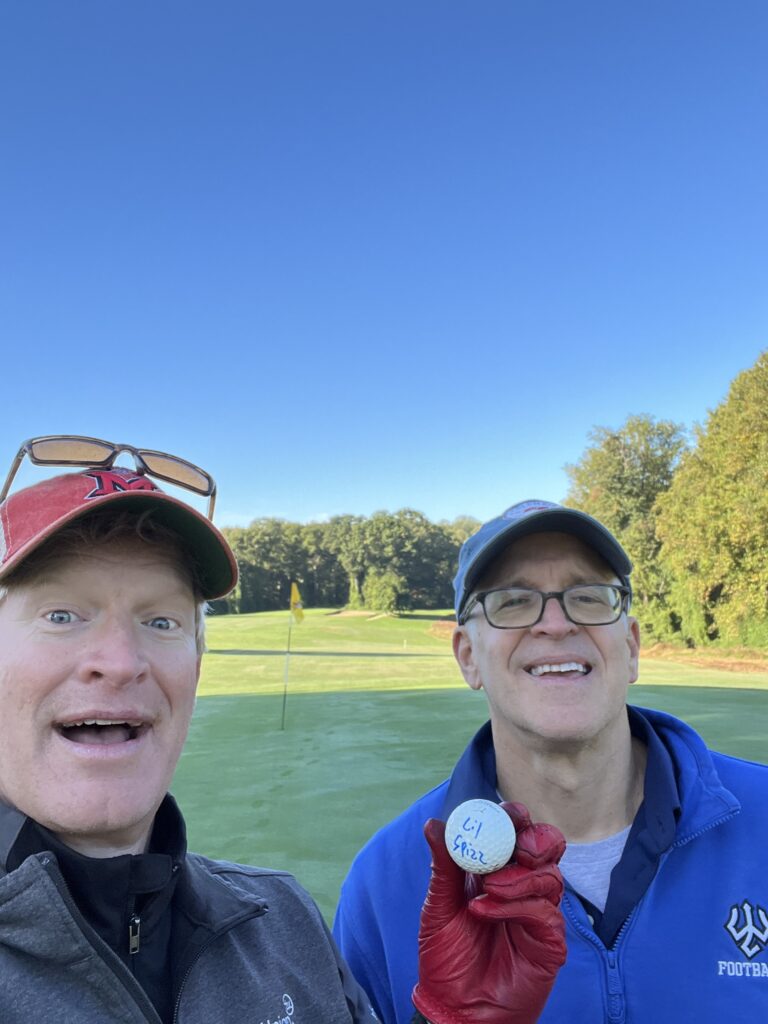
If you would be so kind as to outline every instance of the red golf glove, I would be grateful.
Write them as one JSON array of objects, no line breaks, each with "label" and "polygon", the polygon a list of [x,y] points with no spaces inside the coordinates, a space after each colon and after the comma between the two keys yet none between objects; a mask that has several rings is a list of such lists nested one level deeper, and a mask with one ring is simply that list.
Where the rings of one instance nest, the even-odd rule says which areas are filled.
[{"label": "red golf glove", "polygon": [[419,981],[412,994],[415,1007],[431,1024],[532,1024],[537,1020],[566,956],[563,919],[559,907],[564,885],[557,863],[565,849],[565,839],[556,827],[532,822],[524,804],[503,804],[518,833],[513,862],[487,875],[466,874],[451,858],[444,841],[445,823],[431,818],[423,829],[432,851],[432,876],[422,912],[419,939]]}]

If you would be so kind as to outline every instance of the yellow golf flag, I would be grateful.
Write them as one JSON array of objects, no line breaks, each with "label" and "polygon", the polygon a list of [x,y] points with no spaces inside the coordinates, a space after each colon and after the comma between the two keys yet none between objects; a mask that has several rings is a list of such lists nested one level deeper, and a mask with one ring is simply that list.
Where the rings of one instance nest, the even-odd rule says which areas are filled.
[{"label": "yellow golf flag", "polygon": [[297,583],[293,582],[291,583],[290,602],[290,609],[295,622],[300,623],[303,618],[303,607],[300,594]]}]

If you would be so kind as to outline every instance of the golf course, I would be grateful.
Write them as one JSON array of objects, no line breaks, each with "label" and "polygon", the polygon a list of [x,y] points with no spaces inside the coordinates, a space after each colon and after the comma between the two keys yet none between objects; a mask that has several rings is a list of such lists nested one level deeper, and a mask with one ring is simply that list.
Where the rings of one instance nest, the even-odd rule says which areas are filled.
[{"label": "golf course", "polygon": [[[416,612],[398,617],[312,609],[290,631],[291,658],[286,659],[290,615],[285,611],[209,618],[199,697],[187,744],[172,787],[188,818],[189,847],[207,855],[291,870],[311,892],[330,921],[341,882],[356,851],[376,829],[402,810],[416,797],[445,778],[470,737],[486,718],[484,697],[467,689],[453,660],[450,644],[451,612]],[[751,760],[768,762],[768,671],[733,659],[733,667],[725,670],[726,657],[710,664],[693,664],[687,650],[678,659],[667,651],[664,657],[642,656],[640,678],[629,693],[633,704],[659,708],[684,718],[716,749]]]}]

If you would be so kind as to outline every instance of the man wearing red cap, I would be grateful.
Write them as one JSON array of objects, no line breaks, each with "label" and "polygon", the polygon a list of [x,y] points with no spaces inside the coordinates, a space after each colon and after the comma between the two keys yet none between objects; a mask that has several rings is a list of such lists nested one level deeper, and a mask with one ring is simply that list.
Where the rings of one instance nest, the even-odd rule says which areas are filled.
[{"label": "man wearing red cap", "polygon": [[[7,1024],[64,1019],[70,1024],[116,1021],[125,1024],[241,1024],[361,1024],[378,1018],[340,957],[314,903],[287,873],[215,861],[187,852],[183,818],[167,790],[186,738],[200,669],[205,601],[228,594],[238,578],[232,551],[211,520],[216,486],[206,472],[178,457],[92,438],[39,437],[23,445],[0,492],[0,1020]],[[440,822],[429,824],[436,859],[424,929],[424,970],[417,1002],[435,1024],[477,1021],[486,1024],[533,1021],[540,996],[562,960],[562,924],[556,909],[562,883],[552,862],[559,837],[536,833],[520,808],[509,808],[524,836],[528,865],[495,873],[496,896],[478,908],[464,890],[464,876],[439,844]],[[445,949],[458,950],[464,942],[468,956],[507,964],[504,981],[475,969],[472,992],[442,971]],[[10,494],[16,471],[24,457],[41,466],[78,469]],[[529,933],[517,907],[546,923],[527,938],[535,969],[521,972],[508,947]],[[159,489],[153,476],[208,497],[208,517]],[[120,451],[133,456],[135,470],[113,465]],[[512,996],[521,1015],[510,1016],[504,1007]]]}]

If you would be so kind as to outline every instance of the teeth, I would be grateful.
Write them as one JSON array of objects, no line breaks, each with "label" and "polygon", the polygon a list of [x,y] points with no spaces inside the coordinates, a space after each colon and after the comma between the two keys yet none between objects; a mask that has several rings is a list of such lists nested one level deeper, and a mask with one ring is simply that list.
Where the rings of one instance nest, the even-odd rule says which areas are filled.
[{"label": "teeth", "polygon": [[80,726],[99,726],[126,725],[133,728],[137,728],[141,726],[142,722],[138,720],[126,720],[122,719],[118,720],[106,719],[84,719],[66,723],[65,728]]},{"label": "teeth", "polygon": [[530,671],[530,674],[537,677],[546,674],[564,673],[577,671],[585,674],[588,670],[584,664],[575,662],[570,663],[548,664],[534,666]]}]

